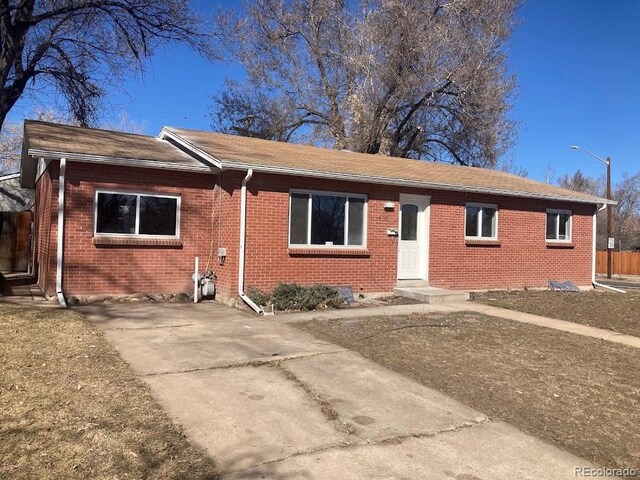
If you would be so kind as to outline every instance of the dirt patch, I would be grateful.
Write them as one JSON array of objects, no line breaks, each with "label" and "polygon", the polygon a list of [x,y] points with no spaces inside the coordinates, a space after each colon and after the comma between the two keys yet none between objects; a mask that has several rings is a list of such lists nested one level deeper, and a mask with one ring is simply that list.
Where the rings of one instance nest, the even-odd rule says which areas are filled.
[{"label": "dirt patch", "polygon": [[154,401],[147,386],[139,380],[101,334],[76,311],[28,308],[0,304],[0,478],[83,478],[218,479],[216,465],[204,452],[190,444],[180,430]]},{"label": "dirt patch", "polygon": [[291,324],[322,338],[359,352],[366,357],[453,397],[495,419],[502,420],[603,467],[638,467],[640,463],[640,376],[640,350],[582,336],[470,313],[458,313],[447,315],[418,315],[341,320],[313,321]]},{"label": "dirt patch", "polygon": [[472,299],[477,302],[490,305],[592,326],[640,337],[640,291],[629,291],[625,294],[596,290],[581,292],[535,291],[499,291],[473,294]]}]

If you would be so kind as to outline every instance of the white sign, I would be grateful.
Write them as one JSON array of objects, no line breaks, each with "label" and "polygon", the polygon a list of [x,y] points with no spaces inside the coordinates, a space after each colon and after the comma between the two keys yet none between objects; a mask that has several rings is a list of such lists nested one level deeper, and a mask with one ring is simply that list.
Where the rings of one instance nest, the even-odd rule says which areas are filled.
[{"label": "white sign", "polygon": [[615,247],[615,238],[608,238],[608,249],[614,249]]}]

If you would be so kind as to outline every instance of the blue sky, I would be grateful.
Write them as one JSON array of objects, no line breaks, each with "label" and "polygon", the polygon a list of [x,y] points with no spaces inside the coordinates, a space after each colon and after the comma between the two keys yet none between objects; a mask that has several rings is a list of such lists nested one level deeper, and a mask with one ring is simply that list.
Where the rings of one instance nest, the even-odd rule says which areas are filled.
[{"label": "blue sky", "polygon": [[[591,177],[604,174],[604,166],[583,152],[570,150],[570,145],[577,144],[601,156],[611,155],[614,181],[624,172],[635,173],[640,169],[640,34],[637,29],[640,24],[640,2],[632,0],[599,1],[593,0],[528,0],[519,11],[521,23],[514,32],[508,48],[510,69],[518,78],[519,86],[511,116],[519,123],[517,142],[510,154],[516,164],[527,169],[531,178],[545,181],[545,169],[552,165],[556,177],[580,169]],[[210,129],[211,95],[223,88],[225,77],[239,77],[242,73],[238,66],[210,64],[181,46],[156,52],[142,79],[132,79],[123,86],[128,94],[116,93],[111,98],[110,116],[116,118],[122,115],[135,124],[141,125],[145,133],[157,134],[163,124],[202,129]],[[20,103],[11,116],[11,120],[20,120],[29,109],[30,101]],[[196,7],[203,9],[213,8],[215,2],[197,0]]]}]

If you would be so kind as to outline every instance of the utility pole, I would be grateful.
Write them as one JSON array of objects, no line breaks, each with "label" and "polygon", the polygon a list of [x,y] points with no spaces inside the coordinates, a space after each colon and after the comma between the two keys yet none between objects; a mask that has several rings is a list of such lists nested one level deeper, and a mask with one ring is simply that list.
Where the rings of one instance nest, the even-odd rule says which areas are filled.
[{"label": "utility pole", "polygon": [[[609,280],[612,276],[612,247],[609,243],[609,239],[611,238],[612,231],[612,218],[611,205],[607,205],[607,277]],[[608,200],[612,200],[611,191],[611,161],[610,157],[606,157],[607,173],[607,188],[606,197]]]},{"label": "utility pole", "polygon": [[[612,278],[612,250],[616,247],[608,242],[611,237],[612,221],[611,203],[606,207],[607,215],[607,259],[607,278]],[[606,196],[607,200],[612,200],[611,187],[611,158],[607,156],[606,160],[583,148],[573,144],[570,149],[581,150],[594,158],[607,165],[607,179]]]}]

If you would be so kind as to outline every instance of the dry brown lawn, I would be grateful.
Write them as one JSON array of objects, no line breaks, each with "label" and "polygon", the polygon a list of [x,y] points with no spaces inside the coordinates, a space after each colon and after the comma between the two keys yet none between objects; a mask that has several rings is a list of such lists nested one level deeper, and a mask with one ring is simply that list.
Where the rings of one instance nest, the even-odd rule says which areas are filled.
[{"label": "dry brown lawn", "polygon": [[65,479],[130,478],[169,479],[218,479],[216,465],[205,453],[188,442],[178,426],[174,424],[152,398],[148,387],[138,379],[100,332],[79,314],[68,310],[24,308],[0,303],[0,478],[34,479],[55,478]]},{"label": "dry brown lawn", "polygon": [[593,290],[582,292],[535,291],[495,291],[483,293],[473,293],[473,300],[482,303],[494,306],[558,319],[593,326],[640,337],[640,290],[630,290],[623,294],[607,291]]},{"label": "dry brown lawn", "polygon": [[640,467],[640,349],[540,327],[469,313],[437,314],[303,322],[291,324],[317,336],[361,353],[366,357],[453,397],[493,418],[505,421],[521,429],[601,466],[618,467]]}]

